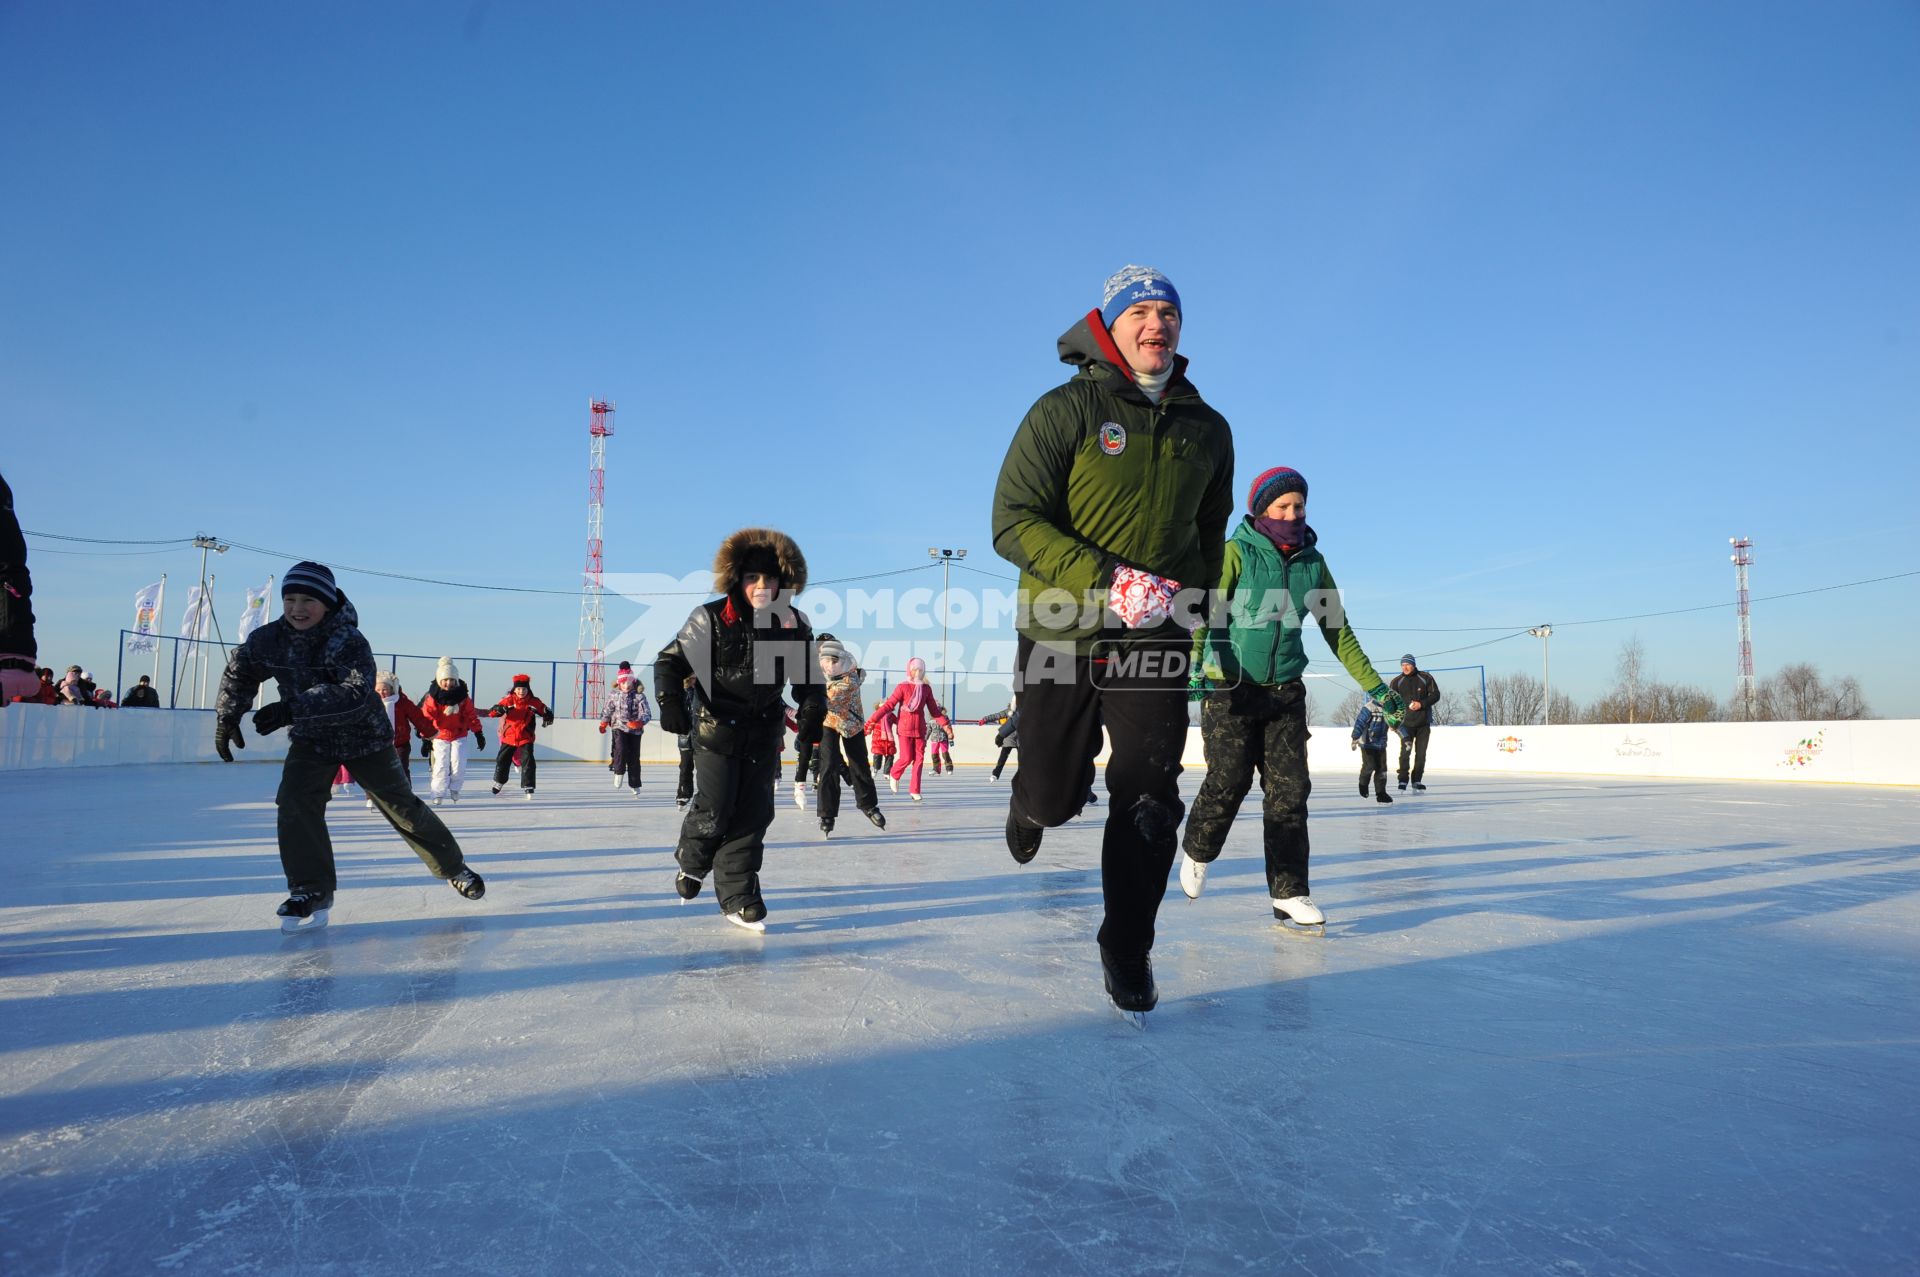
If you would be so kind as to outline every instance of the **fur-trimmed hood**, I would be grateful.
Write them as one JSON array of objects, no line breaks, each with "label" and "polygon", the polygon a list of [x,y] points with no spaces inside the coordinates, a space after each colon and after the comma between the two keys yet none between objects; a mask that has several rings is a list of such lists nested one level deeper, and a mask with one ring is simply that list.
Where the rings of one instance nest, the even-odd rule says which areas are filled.
[{"label": "fur-trimmed hood", "polygon": [[716,593],[731,595],[737,591],[744,577],[747,561],[756,551],[770,553],[776,561],[784,590],[795,596],[805,589],[807,582],[807,563],[796,542],[786,534],[770,528],[752,527],[736,531],[722,542],[712,563],[713,587]]}]

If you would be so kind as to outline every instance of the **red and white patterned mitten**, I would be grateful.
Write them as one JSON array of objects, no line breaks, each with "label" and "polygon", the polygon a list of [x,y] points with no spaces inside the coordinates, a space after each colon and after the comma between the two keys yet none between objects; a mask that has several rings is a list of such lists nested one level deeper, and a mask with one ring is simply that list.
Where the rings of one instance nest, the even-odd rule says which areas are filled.
[{"label": "red and white patterned mitten", "polygon": [[1109,592],[1108,607],[1128,628],[1140,628],[1160,623],[1170,617],[1172,601],[1180,586],[1178,582],[1131,567],[1122,566],[1115,569]]}]

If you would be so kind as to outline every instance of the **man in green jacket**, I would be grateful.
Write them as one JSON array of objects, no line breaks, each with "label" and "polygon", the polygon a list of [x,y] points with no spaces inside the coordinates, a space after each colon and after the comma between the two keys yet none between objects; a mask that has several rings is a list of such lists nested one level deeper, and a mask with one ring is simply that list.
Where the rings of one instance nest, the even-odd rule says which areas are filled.
[{"label": "man in green jacket", "polygon": [[1016,685],[1021,711],[1023,762],[1012,787],[1005,837],[1012,856],[1023,865],[1036,855],[1044,830],[1077,816],[1090,794],[1103,727],[1110,747],[1106,773],[1110,802],[1101,851],[1105,915],[1098,937],[1107,991],[1121,1011],[1138,1016],[1158,1001],[1149,956],[1184,809],[1177,786],[1186,734],[1190,628],[1219,573],[1233,500],[1233,446],[1229,423],[1200,398],[1177,351],[1184,317],[1178,295],[1164,274],[1130,265],[1107,280],[1102,307],[1092,310],[1058,340],[1059,358],[1078,372],[1035,402],[1016,431],[998,476],[992,516],[995,549],[1021,570]]}]

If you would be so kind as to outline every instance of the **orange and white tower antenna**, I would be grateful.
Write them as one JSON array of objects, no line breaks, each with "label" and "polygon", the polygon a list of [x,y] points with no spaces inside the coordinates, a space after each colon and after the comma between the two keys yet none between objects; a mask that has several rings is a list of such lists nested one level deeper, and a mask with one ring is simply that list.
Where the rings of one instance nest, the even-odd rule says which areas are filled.
[{"label": "orange and white tower antenna", "polygon": [[588,503],[588,526],[579,635],[577,643],[574,707],[577,716],[596,720],[603,711],[605,698],[604,672],[603,537],[606,439],[614,433],[612,421],[616,406],[612,400],[590,400],[590,457]]},{"label": "orange and white tower antenna", "polygon": [[1743,721],[1753,722],[1755,711],[1755,688],[1752,655],[1749,580],[1748,570],[1753,561],[1751,554],[1753,543],[1748,537],[1730,538],[1735,553],[1730,557],[1736,568],[1738,631],[1739,638],[1736,695]]}]

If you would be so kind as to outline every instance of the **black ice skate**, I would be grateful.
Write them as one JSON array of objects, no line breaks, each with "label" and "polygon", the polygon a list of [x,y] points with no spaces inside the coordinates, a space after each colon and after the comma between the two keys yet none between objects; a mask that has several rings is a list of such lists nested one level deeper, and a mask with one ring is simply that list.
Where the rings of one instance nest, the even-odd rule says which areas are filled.
[{"label": "black ice skate", "polygon": [[293,891],[277,910],[283,933],[320,929],[326,926],[333,898],[331,893]]},{"label": "black ice skate", "polygon": [[690,876],[677,869],[675,881],[676,891],[683,902],[692,900],[699,895],[702,885],[702,879]]},{"label": "black ice skate", "polygon": [[1427,788],[1423,782],[1416,781],[1411,785],[1414,790],[1424,792]]},{"label": "black ice skate", "polygon": [[746,930],[757,933],[764,933],[766,929],[765,920],[768,913],[763,902],[754,900],[735,911],[724,914],[725,920],[731,924]]},{"label": "black ice skate", "polygon": [[886,829],[886,821],[880,810],[877,808],[867,809],[861,813],[878,828],[882,830]]},{"label": "black ice skate", "polygon": [[830,837],[835,823],[833,818],[822,817],[819,822],[820,828],[824,837]]},{"label": "black ice skate", "polygon": [[1391,804],[1394,800],[1387,792],[1383,786],[1377,793],[1377,802],[1383,804]]},{"label": "black ice skate", "polygon": [[479,900],[484,896],[486,888],[483,878],[471,869],[464,869],[449,881],[454,890],[469,900]]},{"label": "black ice skate", "polygon": [[1006,844],[1015,862],[1024,865],[1031,862],[1036,856],[1045,830],[1027,825],[1010,811],[1008,817],[1005,830]]},{"label": "black ice skate", "polygon": [[1157,1005],[1158,992],[1153,979],[1149,954],[1117,955],[1102,946],[1100,952],[1104,973],[1105,989],[1118,1013],[1136,1028],[1145,1029],[1144,1015]]}]

